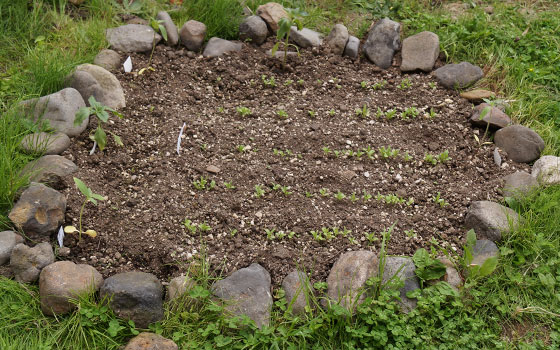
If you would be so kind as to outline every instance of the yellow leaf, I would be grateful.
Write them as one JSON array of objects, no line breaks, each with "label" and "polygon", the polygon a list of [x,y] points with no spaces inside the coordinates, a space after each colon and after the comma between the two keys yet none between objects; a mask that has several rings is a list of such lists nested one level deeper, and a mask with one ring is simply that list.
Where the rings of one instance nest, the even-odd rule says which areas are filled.
[{"label": "yellow leaf", "polygon": [[67,226],[65,227],[64,228],[64,232],[68,234],[74,233],[79,231],[75,228],[77,227],[71,226]]},{"label": "yellow leaf", "polygon": [[97,236],[97,232],[94,230],[86,230],[88,231],[83,232],[87,235],[93,238],[95,238]]}]

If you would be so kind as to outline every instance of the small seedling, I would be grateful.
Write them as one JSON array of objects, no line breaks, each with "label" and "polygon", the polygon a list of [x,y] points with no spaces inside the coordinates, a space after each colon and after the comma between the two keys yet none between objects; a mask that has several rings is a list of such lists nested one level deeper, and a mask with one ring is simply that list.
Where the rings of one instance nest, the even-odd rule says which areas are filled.
[{"label": "small seedling", "polygon": [[291,86],[289,85],[293,84],[294,81],[290,79],[288,79],[284,82],[284,86]]},{"label": "small seedling", "polygon": [[183,223],[183,224],[191,234],[195,234],[197,230],[197,225],[193,223],[190,219],[186,218],[185,219]]},{"label": "small seedling", "polygon": [[428,82],[428,86],[433,90],[437,89],[437,84],[434,82]]},{"label": "small seedling", "polygon": [[307,198],[312,198],[313,196],[313,194],[311,192],[307,191],[306,190],[305,195]]},{"label": "small seedling", "polygon": [[215,181],[213,180],[209,182],[208,181],[204,176],[201,176],[200,179],[193,181],[193,186],[198,190],[212,190],[216,185]]},{"label": "small seedling", "polygon": [[237,113],[244,117],[251,114],[252,113],[250,109],[246,107],[242,106],[236,108]]},{"label": "small seedling", "polygon": [[224,182],[224,187],[225,185],[226,189],[232,190],[236,188],[232,183],[233,182]]},{"label": "small seedling", "polygon": [[428,115],[430,119],[432,119],[436,117],[437,115],[437,114],[433,108],[430,108],[429,114]]},{"label": "small seedling", "polygon": [[325,188],[321,188],[320,190],[319,188],[319,192],[321,196],[325,197],[329,196],[329,190]]},{"label": "small seedling", "polygon": [[364,202],[368,202],[373,196],[364,190],[363,193],[363,194],[362,198]]},{"label": "small seedling", "polygon": [[444,163],[450,160],[451,158],[449,156],[449,151],[447,150],[443,151],[445,152],[440,153],[437,157],[438,161],[441,161],[439,162]]},{"label": "small seedling", "polygon": [[393,149],[389,146],[385,147],[386,146],[383,146],[379,148],[379,154],[385,159],[394,158],[398,156],[400,151],[399,149]]},{"label": "small seedling", "polygon": [[320,231],[311,230],[310,233],[313,237],[314,240],[319,242],[320,241],[324,241],[325,239]]},{"label": "small seedling", "polygon": [[311,118],[314,118],[316,116],[316,112],[312,111],[314,110],[309,110],[308,113]]},{"label": "small seedling", "polygon": [[288,196],[292,194],[293,193],[289,191],[289,187],[287,186],[282,186],[280,189],[282,193],[286,196]]},{"label": "small seedling", "polygon": [[384,116],[385,115],[383,111],[382,111],[380,107],[378,107],[377,110],[376,114],[376,118],[378,118],[378,119]]},{"label": "small seedling", "polygon": [[350,197],[351,198],[349,198],[352,203],[355,203],[358,199],[358,197],[357,197],[355,192],[353,192]]},{"label": "small seedling", "polygon": [[233,237],[237,234],[238,230],[236,229],[232,229],[230,232],[230,236]]},{"label": "small seedling", "polygon": [[434,155],[427,153],[424,158],[424,162],[431,164],[435,166],[437,163],[437,159]]},{"label": "small seedling", "polygon": [[448,203],[441,197],[441,193],[439,192],[438,191],[437,195],[432,197],[433,202],[440,205],[442,208],[448,205],[450,203]]},{"label": "small seedling", "polygon": [[410,82],[409,78],[406,78],[400,81],[402,82],[397,87],[402,90],[404,90],[408,89],[412,87],[412,83]]},{"label": "small seedling", "polygon": [[418,116],[419,112],[415,107],[408,107],[410,108],[406,108],[404,112],[401,113],[401,118],[404,120],[409,120],[410,118],[414,118]]},{"label": "small seedling", "polygon": [[396,110],[390,109],[385,112],[385,118],[388,120],[390,120],[394,118],[396,114]]},{"label": "small seedling", "polygon": [[199,228],[202,232],[206,232],[211,230],[211,227],[205,222],[203,223],[198,225],[198,230]]},{"label": "small seedling", "polygon": [[370,86],[373,90],[378,90],[382,89],[387,85],[387,81],[386,80],[382,80]]},{"label": "small seedling", "polygon": [[379,238],[378,238],[376,233],[375,232],[367,233],[369,232],[364,232],[364,235],[367,240],[370,244],[372,244],[377,241],[379,241]]},{"label": "small seedling", "polygon": [[369,147],[363,149],[363,151],[369,159],[373,159],[375,154],[375,151],[371,146],[367,146]]},{"label": "small seedling", "polygon": [[265,194],[265,190],[263,189],[262,185],[255,185],[255,194],[254,194],[256,198],[260,198],[261,197]]},{"label": "small seedling", "polygon": [[369,88],[369,83],[366,81],[361,81],[360,85],[361,87],[361,88],[365,89]]},{"label": "small seedling", "polygon": [[303,85],[304,84],[304,80],[302,79],[300,79],[297,81],[298,85]]},{"label": "small seedling", "polygon": [[243,153],[247,151],[248,150],[248,146],[242,145],[238,145],[236,148],[236,149],[239,153]]},{"label": "small seedling", "polygon": [[267,239],[270,240],[274,240],[276,235],[275,234],[275,229],[266,229],[266,228],[264,229],[267,236]]},{"label": "small seedling", "polygon": [[340,201],[346,198],[346,196],[340,191],[338,191],[335,195],[334,193],[334,198]]},{"label": "small seedling", "polygon": [[337,112],[333,109],[332,109],[328,111],[329,115],[330,117],[331,115],[331,117],[335,115],[336,113]]},{"label": "small seedling", "polygon": [[327,156],[331,153],[331,149],[327,146],[326,146],[322,148],[323,151],[325,156]]},{"label": "small seedling", "polygon": [[359,116],[364,119],[370,116],[370,111],[367,105],[368,104],[363,104],[362,108],[357,108],[355,111],[356,115]]},{"label": "small seedling", "polygon": [[266,75],[262,75],[261,78],[263,82],[263,84],[267,87],[276,87],[276,82],[274,77],[272,75],[269,79]]},{"label": "small seedling", "polygon": [[96,231],[92,230],[87,230],[83,232],[82,222],[83,214],[86,205],[89,201],[97,207],[97,201],[103,201],[107,199],[103,196],[95,193],[81,180],[75,177],[73,179],[77,188],[82,194],[85,198],[80,209],[79,216],[79,228],[77,229],[73,226],[67,226],[63,229],[65,233],[72,233],[79,232],[79,241],[81,241],[82,232],[83,233],[93,238],[95,238],[97,235]]},{"label": "small seedling", "polygon": [[412,160],[412,156],[407,152],[405,152],[403,156],[403,160],[407,162]]},{"label": "small seedling", "polygon": [[285,110],[279,109],[281,110],[277,110],[276,113],[278,116],[285,119],[286,118],[288,118],[288,114]]},{"label": "small seedling", "polygon": [[[95,99],[94,96],[90,96],[88,100],[90,107],[83,107],[79,109],[75,116],[74,125],[81,125],[86,118],[94,114],[97,118],[97,127],[93,135],[89,135],[90,139],[95,142],[91,154],[95,151],[95,145],[99,146],[99,150],[103,151],[107,143],[107,136],[105,131],[102,127],[102,123],[107,123],[110,117],[108,112],[115,114],[118,118],[123,118],[123,115],[115,110],[102,104]],[[121,138],[117,135],[109,131],[118,146],[123,146]]]},{"label": "small seedling", "polygon": [[417,238],[417,234],[414,229],[408,229],[410,230],[405,230],[404,232],[407,237],[407,238],[411,239],[409,238]]}]

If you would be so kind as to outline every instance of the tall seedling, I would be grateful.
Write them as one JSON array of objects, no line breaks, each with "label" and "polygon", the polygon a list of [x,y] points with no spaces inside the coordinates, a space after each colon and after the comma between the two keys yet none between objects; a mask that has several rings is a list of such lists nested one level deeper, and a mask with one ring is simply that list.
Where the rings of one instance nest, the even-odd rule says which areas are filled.
[{"label": "tall seedling", "polygon": [[[105,131],[102,127],[102,123],[107,123],[110,117],[109,112],[111,112],[120,118],[124,117],[119,112],[98,102],[93,96],[90,96],[88,100],[90,107],[83,107],[78,110],[75,117],[74,125],[79,125],[89,116],[94,114],[97,118],[97,127],[94,134],[90,135],[90,139],[94,141],[96,145],[98,145],[100,150],[103,151],[107,143],[107,136]],[[117,135],[109,131],[109,132],[113,137],[116,144],[123,147],[122,139]],[[91,155],[95,150],[95,144],[90,153]]]},{"label": "tall seedling", "polygon": [[277,42],[274,46],[271,53],[273,57],[279,49],[281,44],[283,46],[284,54],[282,65],[284,67],[286,67],[286,62],[288,53],[288,49],[290,46],[294,47],[299,55],[299,50],[297,46],[289,43],[289,40],[292,26],[296,26],[298,30],[303,30],[303,25],[302,20],[304,16],[307,16],[307,13],[299,10],[299,8],[291,9],[286,7],[286,11],[289,17],[281,18],[278,24],[279,26],[277,33]]}]

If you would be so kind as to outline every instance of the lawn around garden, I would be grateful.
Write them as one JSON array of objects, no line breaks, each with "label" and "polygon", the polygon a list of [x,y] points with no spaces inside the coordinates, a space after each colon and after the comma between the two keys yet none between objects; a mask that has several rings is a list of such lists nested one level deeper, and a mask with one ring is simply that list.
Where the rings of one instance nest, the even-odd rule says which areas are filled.
[{"label": "lawn around garden", "polygon": [[[32,0],[17,2],[0,0],[0,167],[0,230],[15,230],[0,237],[0,349],[134,349],[143,342],[166,349],[217,348],[254,349],[557,349],[560,343],[560,188],[557,183],[560,127],[560,5],[555,1],[367,1],[363,0],[279,1],[298,30],[289,30],[270,12],[257,9],[268,1],[253,0],[179,1]],[[56,141],[65,149],[44,157],[44,151],[23,151],[22,140],[35,141],[37,133],[60,131],[58,124],[30,121],[33,103],[22,109],[22,101],[57,93],[51,100],[82,114],[78,123],[71,122]],[[119,29],[107,36],[105,30],[134,23],[133,43],[118,39]],[[70,300],[58,297],[66,280],[87,292]],[[46,213],[24,221],[25,203],[41,202]],[[290,46],[269,31],[290,32]],[[130,58],[133,72],[125,72],[121,63]],[[504,189],[504,178],[520,191]],[[467,93],[478,89],[485,99]],[[36,172],[46,165],[49,174]]]}]

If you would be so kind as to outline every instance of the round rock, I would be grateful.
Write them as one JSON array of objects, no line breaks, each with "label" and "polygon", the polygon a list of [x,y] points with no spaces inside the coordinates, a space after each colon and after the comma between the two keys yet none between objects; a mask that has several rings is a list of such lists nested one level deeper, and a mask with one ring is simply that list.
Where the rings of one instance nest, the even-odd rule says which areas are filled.
[{"label": "round rock", "polygon": [[207,29],[205,24],[194,20],[189,20],[181,28],[179,33],[181,42],[188,50],[198,52],[202,47],[206,35]]},{"label": "round rock", "polygon": [[286,276],[282,283],[282,287],[285,292],[285,296],[289,307],[294,315],[302,314],[306,312],[306,307],[310,307],[311,305],[309,301],[313,293],[310,281],[307,275],[301,271],[295,270]]},{"label": "round rock", "polygon": [[178,346],[171,340],[165,338],[155,333],[144,332],[139,334],[135,337],[130,340],[124,349],[125,350],[178,350]]},{"label": "round rock", "polygon": [[98,291],[103,283],[103,279],[100,273],[96,269],[91,266],[83,264],[76,264],[70,261],[59,261],[49,265],[42,269],[39,279],[39,293],[42,312],[48,315],[52,315],[68,313],[76,308],[76,304],[71,302],[70,299],[74,299],[81,295]]},{"label": "round rock", "polygon": [[11,254],[14,247],[18,244],[24,242],[23,238],[19,235],[12,231],[2,231],[0,234],[0,265],[7,263],[10,259]]},{"label": "round rock", "polygon": [[24,136],[20,144],[20,147],[27,152],[40,153],[50,155],[56,155],[62,153],[70,146],[71,142],[70,138],[65,134],[59,132],[51,133],[42,132],[38,133],[35,133]]},{"label": "round rock", "polygon": [[163,319],[162,285],[158,279],[152,274],[136,271],[117,274],[106,279],[100,291],[101,298],[108,298],[112,310],[121,318],[134,321],[137,328],[147,328],[149,324],[156,322]]},{"label": "round rock", "polygon": [[266,24],[262,18],[258,16],[249,16],[240,24],[239,29],[239,39],[242,41],[249,41],[258,45],[260,45],[265,42],[268,35],[268,29]]},{"label": "round rock", "polygon": [[522,171],[518,171],[514,173],[509,175],[504,178],[505,182],[504,189],[504,197],[517,197],[525,195],[535,188],[538,184],[536,177],[526,172]]},{"label": "round rock", "polygon": [[330,47],[332,53],[339,55],[343,54],[347,43],[349,38],[349,33],[347,27],[342,24],[336,24],[331,31],[325,40],[326,45]]},{"label": "round rock", "polygon": [[112,49],[124,52],[147,52],[152,50],[154,43],[156,44],[163,38],[153,30],[150,26],[141,24],[127,24],[116,28],[110,28],[106,30],[106,37]]},{"label": "round rock", "polygon": [[161,21],[163,26],[167,33],[167,42],[170,46],[174,46],[178,44],[179,40],[179,36],[177,27],[174,23],[169,14],[165,11],[159,11],[156,16],[156,20]]},{"label": "round rock", "polygon": [[358,58],[359,54],[359,49],[360,41],[357,37],[353,36],[349,36],[346,46],[344,50],[344,56],[346,56],[355,59],[353,58]]},{"label": "round rock", "polygon": [[471,124],[475,126],[484,128],[489,127],[490,130],[496,130],[507,126],[512,123],[510,117],[498,108],[490,105],[486,103],[483,103],[475,107],[470,119]]},{"label": "round rock", "polygon": [[242,44],[215,37],[212,37],[208,42],[203,52],[203,56],[208,58],[217,57],[229,52],[234,52],[242,50]]},{"label": "round rock", "polygon": [[557,184],[560,183],[560,157],[552,156],[548,155],[542,157],[533,164],[532,171],[532,176],[535,177],[540,184],[547,185]]},{"label": "round rock", "polygon": [[302,48],[307,48],[320,46],[323,42],[321,34],[317,32],[307,28],[302,28],[302,30],[298,30],[296,26],[292,26],[291,29],[290,40],[293,40],[296,44]]},{"label": "round rock", "polygon": [[28,177],[30,182],[34,182],[46,184],[53,188],[60,190],[66,187],[64,183],[63,178],[75,172],[78,168],[73,162],[61,156],[55,155],[47,155],[27,164],[22,170],[20,174],[21,176]]},{"label": "round rock", "polygon": [[407,38],[403,41],[402,50],[402,56],[401,71],[408,71],[421,70],[425,72],[430,72],[432,69],[440,52],[439,45],[439,37],[434,33],[427,31],[422,32]]},{"label": "round rock", "polygon": [[476,201],[471,204],[466,214],[465,225],[467,229],[473,229],[478,237],[490,240],[495,242],[500,241],[503,233],[509,233],[519,227],[520,216],[514,211],[497,203],[486,201]]},{"label": "round rock", "polygon": [[278,3],[273,2],[269,2],[258,7],[256,13],[259,16],[264,20],[272,32],[275,33],[278,29],[278,24],[281,18],[288,18],[288,14],[282,5]]},{"label": "round rock", "polygon": [[93,63],[109,71],[116,71],[120,69],[122,63],[120,54],[113,50],[109,49],[102,49],[96,56]]},{"label": "round rock", "polygon": [[[124,108],[126,104],[124,92],[118,79],[109,71],[99,66],[90,64],[82,64],[76,68],[73,78],[77,80],[78,78],[75,74],[81,74],[78,76],[86,76],[80,72],[88,73],[95,81],[99,85],[101,93],[99,95],[99,99],[94,95],[98,101],[107,106],[115,109]],[[86,99],[82,93],[82,98],[83,96],[85,101]],[[87,96],[87,92],[85,89],[84,91]],[[83,91],[77,90],[81,93]]]},{"label": "round rock", "polygon": [[444,86],[449,89],[460,88],[465,88],[473,84],[484,76],[482,69],[467,62],[462,62],[458,64],[448,64],[435,70],[434,74],[437,80]]},{"label": "round rock", "polygon": [[472,255],[473,257],[471,264],[474,265],[482,266],[486,260],[492,257],[498,257],[498,253],[499,251],[495,243],[489,240],[477,240],[473,249]]},{"label": "round rock", "polygon": [[534,131],[532,129],[519,125],[512,125],[499,130],[495,134],[494,141],[497,146],[508,154],[509,158],[516,162],[523,163],[529,163],[539,158],[541,153],[545,146],[543,139]]},{"label": "round rock", "polygon": [[380,68],[385,69],[389,68],[392,64],[392,60],[396,50],[400,49],[400,35],[401,27],[400,23],[385,18],[376,22],[375,24],[369,32],[367,39],[363,47],[363,50],[368,59]]},{"label": "round rock", "polygon": [[385,261],[385,266],[383,270],[383,284],[394,278],[399,279],[403,284],[399,290],[401,299],[400,302],[403,311],[408,312],[415,308],[417,303],[416,299],[409,298],[405,295],[409,292],[420,288],[419,281],[415,273],[416,266],[410,257],[387,257]]},{"label": "round rock", "polygon": [[12,251],[10,258],[10,265],[15,276],[16,281],[28,283],[35,282],[39,277],[41,270],[54,262],[55,258],[52,247],[49,243],[46,242],[40,243],[31,248],[22,243],[15,246]]}]

